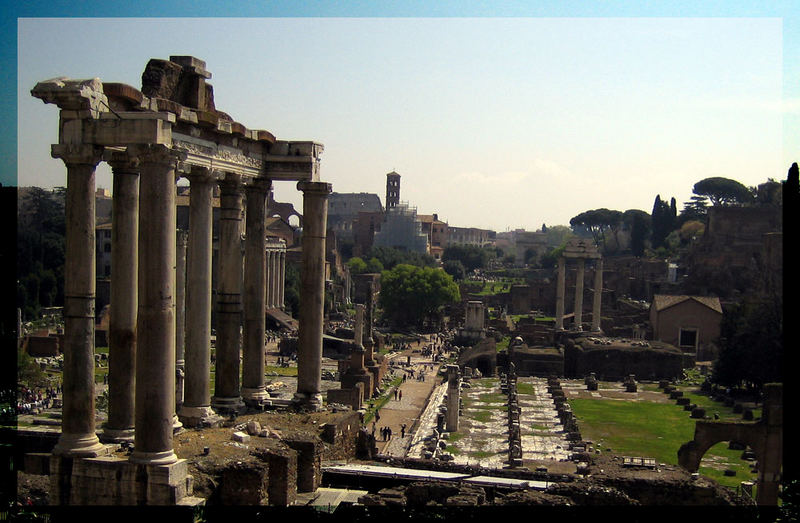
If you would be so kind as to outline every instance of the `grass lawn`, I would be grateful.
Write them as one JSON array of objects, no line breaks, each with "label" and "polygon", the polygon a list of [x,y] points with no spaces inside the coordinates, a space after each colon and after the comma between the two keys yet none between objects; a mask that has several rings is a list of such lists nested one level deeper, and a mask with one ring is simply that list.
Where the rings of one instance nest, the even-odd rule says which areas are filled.
[{"label": "grass lawn", "polygon": [[[589,399],[573,399],[569,402],[577,418],[584,438],[595,442],[596,448],[601,450],[610,449],[617,455],[652,457],[661,463],[678,465],[677,452],[681,445],[693,439],[695,422],[683,408],[672,403],[635,402]],[[756,480],[756,475],[749,470],[749,462],[740,459],[742,451],[729,450],[726,443],[721,443],[708,450],[701,463],[700,474],[713,478],[722,485],[735,488],[744,480]],[[723,471],[728,468],[735,470],[737,474],[732,477],[724,476]]]}]

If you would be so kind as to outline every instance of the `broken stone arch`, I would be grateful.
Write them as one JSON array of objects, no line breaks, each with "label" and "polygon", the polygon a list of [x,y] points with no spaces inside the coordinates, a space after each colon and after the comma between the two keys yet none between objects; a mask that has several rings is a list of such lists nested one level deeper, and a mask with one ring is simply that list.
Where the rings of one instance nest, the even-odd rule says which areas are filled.
[{"label": "broken stone arch", "polygon": [[753,451],[759,464],[756,502],[760,505],[776,505],[781,474],[782,460],[782,384],[769,384],[764,387],[765,397],[761,421],[756,423],[738,422],[698,421],[696,425],[694,439],[681,446],[678,452],[678,464],[690,472],[696,472],[704,455],[711,447],[720,442],[733,441],[749,446]]}]

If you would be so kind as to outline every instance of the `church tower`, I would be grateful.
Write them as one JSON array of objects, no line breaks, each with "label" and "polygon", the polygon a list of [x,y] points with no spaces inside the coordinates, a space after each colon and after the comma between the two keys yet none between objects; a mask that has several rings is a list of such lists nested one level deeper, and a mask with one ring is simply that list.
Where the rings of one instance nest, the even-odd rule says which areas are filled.
[{"label": "church tower", "polygon": [[386,174],[387,178],[385,204],[387,212],[390,209],[396,207],[400,200],[400,175],[394,171]]}]

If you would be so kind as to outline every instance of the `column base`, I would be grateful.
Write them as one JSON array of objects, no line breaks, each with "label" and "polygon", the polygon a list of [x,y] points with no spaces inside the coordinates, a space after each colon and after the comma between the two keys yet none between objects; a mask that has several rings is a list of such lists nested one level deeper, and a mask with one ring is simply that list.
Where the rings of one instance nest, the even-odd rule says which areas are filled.
[{"label": "column base", "polygon": [[178,458],[173,449],[167,450],[166,451],[152,452],[138,451],[134,449],[128,459],[130,463],[145,465],[169,465],[178,461]]},{"label": "column base", "polygon": [[322,410],[323,406],[323,398],[321,393],[315,393],[311,394],[307,393],[296,392],[292,400],[294,407],[299,410],[311,411],[314,412]]},{"label": "column base", "polygon": [[183,405],[178,414],[179,418],[185,427],[204,428],[221,426],[224,419],[220,416],[209,406],[191,407]]},{"label": "column base", "polygon": [[215,397],[217,396],[211,398],[211,405],[214,410],[221,414],[238,414],[245,411],[246,407],[240,396],[234,397]]},{"label": "column base", "polygon": [[177,415],[176,413],[174,416],[173,414],[173,434],[178,434],[184,431],[185,430],[182,424]]},{"label": "column base", "polygon": [[106,427],[105,426],[103,432],[99,437],[101,442],[106,443],[113,443],[117,444],[122,443],[133,443],[135,435],[135,428],[117,429]]},{"label": "column base", "polygon": [[243,401],[247,407],[261,407],[271,397],[264,387],[260,387],[258,388],[243,388],[241,392]]},{"label": "column base", "polygon": [[66,457],[76,457],[80,458],[89,457],[95,457],[107,455],[111,452],[111,447],[106,445],[102,444],[96,434],[92,433],[88,434],[71,434],[62,432],[60,437],[52,452],[55,455]]}]

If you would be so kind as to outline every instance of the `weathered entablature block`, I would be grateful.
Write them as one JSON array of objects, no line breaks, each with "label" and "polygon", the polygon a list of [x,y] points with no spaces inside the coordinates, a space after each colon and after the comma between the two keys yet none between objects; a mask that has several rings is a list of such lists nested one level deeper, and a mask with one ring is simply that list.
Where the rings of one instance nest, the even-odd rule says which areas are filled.
[{"label": "weathered entablature block", "polygon": [[211,77],[203,61],[189,56],[172,56],[169,61],[152,59],[143,75],[143,88],[149,96],[129,85],[112,82],[104,84],[100,79],[77,80],[61,77],[38,83],[31,92],[33,96],[60,107],[59,144],[89,144],[107,147],[121,147],[139,144],[155,144],[164,145],[185,154],[181,171],[188,173],[193,165],[215,171],[237,173],[246,184],[254,177],[266,177],[276,181],[319,181],[319,164],[324,145],[310,141],[280,141],[268,131],[248,129],[214,107],[212,89],[204,80]]}]

